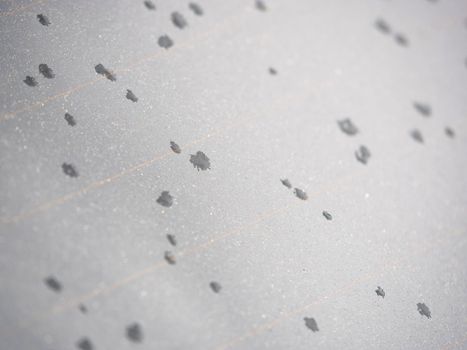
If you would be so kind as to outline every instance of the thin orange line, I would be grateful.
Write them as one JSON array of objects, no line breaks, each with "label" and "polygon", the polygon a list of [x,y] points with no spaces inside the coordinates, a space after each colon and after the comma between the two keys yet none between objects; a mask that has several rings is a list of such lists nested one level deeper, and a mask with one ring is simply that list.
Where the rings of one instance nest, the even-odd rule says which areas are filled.
[{"label": "thin orange line", "polygon": [[27,5],[19,6],[11,10],[4,12],[0,12],[0,16],[9,16],[14,15],[28,8],[43,2],[46,0],[37,0],[39,1],[35,1]]}]

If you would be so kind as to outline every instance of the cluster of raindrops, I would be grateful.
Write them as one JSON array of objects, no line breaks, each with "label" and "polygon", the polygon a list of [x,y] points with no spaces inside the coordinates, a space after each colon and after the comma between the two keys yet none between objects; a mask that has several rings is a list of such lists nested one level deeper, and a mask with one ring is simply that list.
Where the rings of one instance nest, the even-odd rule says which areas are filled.
[{"label": "cluster of raindrops", "polygon": [[[51,68],[46,64],[41,63],[43,64],[39,64],[38,69],[39,74],[43,76],[43,78],[50,79],[51,79],[55,78],[55,74]],[[28,74],[24,80],[23,80],[25,84],[31,87],[35,87],[39,84],[37,80],[34,76],[29,75]]]},{"label": "cluster of raindrops", "polygon": [[[308,197],[307,193],[303,190],[298,188],[294,188],[293,191],[296,197],[304,201],[308,199]],[[287,179],[282,179],[280,180],[283,185],[289,189],[292,189],[293,186],[292,186],[291,182]]]},{"label": "cluster of raindrops", "polygon": [[[342,132],[349,136],[354,136],[358,134],[359,130],[349,117],[338,121],[337,123]],[[358,161],[363,164],[366,165],[371,157],[371,153],[368,147],[364,145],[360,145],[355,152],[355,156]]]},{"label": "cluster of raindrops", "polygon": [[378,18],[375,22],[375,27],[381,34],[392,36],[396,43],[401,46],[405,47],[409,46],[409,41],[406,35],[400,32],[394,32],[389,23],[385,20],[381,18]]}]

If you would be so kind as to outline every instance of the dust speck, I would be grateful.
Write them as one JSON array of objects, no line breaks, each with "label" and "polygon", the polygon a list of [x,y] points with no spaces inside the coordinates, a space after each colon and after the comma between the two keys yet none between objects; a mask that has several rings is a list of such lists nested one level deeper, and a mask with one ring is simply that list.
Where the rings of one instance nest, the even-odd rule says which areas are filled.
[{"label": "dust speck", "polygon": [[31,76],[25,76],[27,77],[23,80],[28,86],[33,87],[37,86],[38,84],[35,78]]},{"label": "dust speck", "polygon": [[170,37],[166,35],[163,35],[159,37],[158,41],[158,45],[163,48],[168,49],[173,46],[174,42],[173,41]]},{"label": "dust speck", "polygon": [[164,257],[168,264],[172,265],[176,264],[176,260],[175,256],[172,252],[168,251],[167,250],[164,254]]},{"label": "dust speck", "polygon": [[76,121],[74,117],[70,114],[66,112],[64,117],[69,126],[74,126],[76,125]]},{"label": "dust speck", "polygon": [[76,345],[77,345],[77,348],[81,350],[93,350],[94,348],[92,343],[89,338],[83,338],[79,340]]},{"label": "dust speck", "polygon": [[218,293],[221,291],[222,287],[223,286],[219,285],[221,284],[215,281],[211,281],[213,282],[210,282],[210,286],[213,291],[213,292]]},{"label": "dust speck", "polygon": [[171,19],[173,23],[176,27],[180,29],[184,29],[188,24],[186,20],[183,15],[178,12],[173,12],[171,15]]},{"label": "dust speck", "polygon": [[138,323],[134,323],[129,325],[126,327],[126,335],[129,340],[136,343],[141,343],[143,340],[143,332],[141,327]]},{"label": "dust speck", "polygon": [[382,297],[383,299],[385,296],[385,292],[379,285],[376,290],[375,291],[375,292],[377,295]]},{"label": "dust speck", "polygon": [[174,153],[179,154],[181,153],[181,149],[179,145],[173,141],[170,142],[170,147]]},{"label": "dust speck", "polygon": [[359,131],[358,129],[352,121],[348,118],[338,121],[338,126],[340,127],[341,131],[348,135],[352,136],[357,134]]},{"label": "dust speck", "polygon": [[448,137],[453,138],[455,137],[455,133],[453,129],[449,127],[446,127],[445,129],[445,133]]},{"label": "dust speck", "polygon": [[41,24],[45,26],[49,26],[51,24],[47,16],[43,14],[39,14],[38,13],[37,18],[40,23]]},{"label": "dust speck", "polygon": [[418,311],[422,316],[426,316],[427,318],[431,318],[431,312],[429,308],[426,304],[422,303],[417,303],[417,307]]},{"label": "dust speck", "polygon": [[310,318],[306,317],[304,318],[305,324],[305,326],[310,329],[310,330],[314,332],[318,332],[319,330],[316,320],[314,318]]},{"label": "dust speck", "polygon": [[362,145],[361,145],[355,153],[356,159],[363,164],[367,164],[371,155],[370,151],[369,150],[366,146]]},{"label": "dust speck", "polygon": [[152,10],[156,10],[156,6],[155,5],[152,1],[148,0],[144,1],[144,4],[147,9]]},{"label": "dust speck", "polygon": [[137,96],[131,91],[132,90],[127,89],[126,97],[127,99],[132,101],[133,102],[137,102],[138,100]]},{"label": "dust speck", "polygon": [[48,288],[49,288],[53,291],[58,293],[59,291],[60,293],[63,288],[62,285],[55,277],[51,276],[50,276],[46,278],[45,277],[44,282]]},{"label": "dust speck", "polygon": [[169,191],[163,191],[157,200],[158,201],[156,202],[165,207],[171,207],[173,204],[173,198],[170,194]]},{"label": "dust speck", "polygon": [[324,217],[328,220],[332,220],[332,216],[329,212],[325,211],[322,212],[322,213]]},{"label": "dust speck", "polygon": [[426,117],[432,116],[431,115],[432,111],[430,105],[426,104],[427,103],[414,102],[413,105],[414,108],[422,115]]},{"label": "dust speck", "polygon": [[167,238],[169,242],[172,246],[176,246],[177,245],[177,241],[175,235],[171,234],[167,234]]},{"label": "dust speck", "polygon": [[267,7],[264,1],[260,0],[256,0],[255,2],[255,6],[258,10],[263,12],[267,11]]},{"label": "dust speck", "polygon": [[189,7],[193,12],[196,15],[201,16],[205,13],[204,12],[200,5],[196,3],[192,2],[190,4],[189,2]]},{"label": "dust speck", "polygon": [[424,140],[422,135],[420,131],[416,129],[415,129],[410,132],[411,137],[416,141],[420,143],[424,143]]},{"label": "dust speck", "polygon": [[74,165],[67,163],[63,163],[62,165],[62,169],[65,174],[71,177],[78,177],[78,172],[74,166]]},{"label": "dust speck", "polygon": [[203,152],[199,151],[194,155],[190,155],[190,161],[197,170],[205,170],[210,169],[210,160]]},{"label": "dust speck", "polygon": [[99,64],[95,66],[95,69],[96,73],[105,76],[108,80],[112,81],[116,81],[116,76],[110,71],[101,64]]},{"label": "dust speck", "polygon": [[46,64],[40,64],[39,66],[39,70],[40,74],[42,74],[45,78],[50,79],[54,78],[55,76],[55,75],[52,69]]},{"label": "dust speck", "polygon": [[292,188],[292,186],[291,182],[287,179],[282,179],[280,180],[282,184],[286,187],[290,189]]},{"label": "dust speck", "polygon": [[301,199],[302,200],[307,200],[308,198],[308,197],[305,191],[302,190],[298,188],[296,188],[295,187],[294,192],[297,198]]}]

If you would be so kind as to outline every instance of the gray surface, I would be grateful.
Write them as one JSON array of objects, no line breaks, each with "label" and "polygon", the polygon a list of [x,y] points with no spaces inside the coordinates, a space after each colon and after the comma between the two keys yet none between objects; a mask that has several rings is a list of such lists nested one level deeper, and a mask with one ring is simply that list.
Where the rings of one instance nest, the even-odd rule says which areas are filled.
[{"label": "gray surface", "polygon": [[[147,10],[142,1],[0,1],[0,130],[1,134],[0,249],[0,336],[2,349],[74,349],[79,340],[88,336],[95,349],[265,349],[436,349],[467,348],[467,161],[467,70],[464,61],[467,54],[466,0],[265,1],[267,12],[257,10],[252,0],[224,1],[198,0],[206,14],[197,17],[188,9],[188,1],[155,1],[156,11]],[[378,18],[384,19],[395,33],[404,33],[409,46],[398,45],[391,34],[382,34],[373,25]],[[125,335],[125,328],[137,321],[145,334],[141,345],[130,342]],[[188,160],[199,150],[210,158],[211,169],[198,172]],[[98,76],[93,68],[100,62],[118,75],[115,83]],[[336,123],[349,117],[361,132],[348,137]],[[286,178],[309,195],[303,202],[279,181]],[[354,153],[361,144],[372,152],[367,166],[357,161]],[[173,10],[183,14],[189,25],[182,31],[170,22]],[[43,279],[54,275],[64,287],[59,294],[46,287]],[[431,117],[425,117],[412,107],[414,100],[431,105]],[[163,191],[169,191],[175,201],[169,209],[156,202]],[[62,173],[62,163],[73,163],[80,175],[75,179]],[[44,79],[37,70],[42,62],[54,70],[55,79]],[[175,41],[168,51],[158,47],[158,38],[165,33]],[[431,310],[431,320],[417,313],[417,303],[425,303]],[[320,331],[313,332],[305,326],[304,317],[315,318]],[[425,143],[416,143],[409,135],[414,128],[421,131]],[[23,82],[27,74],[35,77],[40,85],[31,88]],[[163,259],[165,251],[172,251],[177,263],[171,266]],[[52,25],[42,27],[35,15],[45,13]],[[71,128],[63,117],[68,111],[78,123]],[[137,103],[124,98],[129,88],[138,98]],[[443,131],[447,125],[457,133],[451,140]],[[174,140],[183,151],[176,155],[169,146]],[[176,235],[178,246],[172,247],[165,235]],[[213,280],[223,286],[217,294],[209,286]],[[374,293],[378,285],[386,291],[384,299]],[[322,216],[323,209],[332,214],[330,222]],[[87,314],[78,311],[79,304],[87,306]],[[267,73],[274,66],[278,75]]]}]

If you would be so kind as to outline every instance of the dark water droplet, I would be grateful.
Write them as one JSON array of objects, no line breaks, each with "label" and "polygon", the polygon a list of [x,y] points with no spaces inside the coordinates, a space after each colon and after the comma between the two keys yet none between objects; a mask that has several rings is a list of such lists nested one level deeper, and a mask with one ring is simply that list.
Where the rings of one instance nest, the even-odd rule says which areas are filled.
[{"label": "dark water droplet", "polygon": [[417,307],[418,311],[422,316],[426,316],[427,318],[431,318],[431,312],[429,308],[426,304],[422,303],[417,303]]},{"label": "dark water droplet", "polygon": [[189,2],[189,7],[193,12],[195,14],[199,16],[201,16],[205,13],[204,12],[200,5],[196,3],[192,2],[190,4]]},{"label": "dark water droplet", "polygon": [[77,348],[81,350],[93,350],[94,348],[92,343],[89,338],[83,338],[79,340],[76,345],[77,345]]},{"label": "dark water droplet", "polygon": [[287,179],[281,179],[282,184],[288,188],[291,189],[292,187],[292,186],[291,182]]},{"label": "dark water droplet", "polygon": [[263,12],[267,11],[267,7],[265,3],[263,2],[265,1],[260,0],[256,0],[255,2],[255,6],[258,10]]},{"label": "dark water droplet", "polygon": [[455,133],[453,129],[449,127],[446,127],[445,129],[445,133],[448,137],[453,138],[455,137]]},{"label": "dark water droplet", "polygon": [[391,33],[391,29],[389,24],[383,19],[377,19],[375,22],[375,26],[380,32],[384,34],[388,34]]},{"label": "dark water droplet", "polygon": [[420,143],[424,143],[424,140],[422,135],[420,131],[416,129],[415,129],[410,132],[411,137],[416,141]]},{"label": "dark water droplet", "polygon": [[325,211],[322,212],[322,213],[324,217],[328,220],[332,220],[332,216],[329,212]]},{"label": "dark water droplet", "polygon": [[45,282],[46,286],[55,292],[61,292],[62,288],[62,284],[54,277],[52,276],[50,276],[44,279],[44,284]]},{"label": "dark water droplet", "polygon": [[159,46],[163,48],[168,49],[173,46],[174,42],[173,41],[170,37],[166,35],[163,35],[159,37],[158,42]]},{"label": "dark water droplet", "polygon": [[270,66],[269,70],[268,70],[271,75],[277,75],[277,70],[275,68],[271,67]]},{"label": "dark water droplet", "polygon": [[371,155],[371,154],[369,150],[366,146],[362,145],[361,145],[357,151],[355,151],[355,155],[357,160],[363,164],[367,164]]},{"label": "dark water droplet", "polygon": [[179,145],[173,141],[170,142],[170,147],[174,153],[180,154],[181,153],[181,149]]},{"label": "dark water droplet", "polygon": [[314,318],[310,318],[306,317],[304,319],[306,327],[313,331],[314,332],[318,332],[319,330],[317,323]]},{"label": "dark water droplet", "polygon": [[138,98],[136,96],[131,90],[127,89],[126,97],[127,99],[132,101],[133,102],[137,102],[138,100]]},{"label": "dark water droplet", "polygon": [[213,292],[218,293],[221,291],[222,287],[219,282],[212,281],[211,283],[210,281],[210,286],[213,291]]},{"label": "dark water droplet", "polygon": [[33,87],[37,86],[38,84],[35,78],[31,76],[25,76],[27,77],[23,80],[28,86]]},{"label": "dark water droplet", "polygon": [[359,131],[358,129],[352,121],[348,118],[338,121],[338,126],[340,127],[341,131],[350,136],[356,135]]},{"label": "dark water droplet", "polygon": [[164,257],[168,264],[172,265],[176,264],[176,260],[175,256],[172,252],[168,251],[167,250],[164,254]]},{"label": "dark water droplet", "polygon": [[170,244],[174,246],[178,245],[177,244],[177,241],[175,235],[169,234],[167,234],[167,238]]},{"label": "dark water droplet", "polygon": [[413,105],[414,108],[422,115],[426,117],[432,116],[431,115],[432,111],[430,105],[426,104],[427,103],[414,102]]},{"label": "dark water droplet", "polygon": [[294,192],[296,196],[297,197],[302,200],[307,200],[308,198],[308,197],[305,191],[302,190],[298,188],[296,188],[295,187]]},{"label": "dark water droplet", "polygon": [[71,177],[78,177],[79,174],[78,173],[74,166],[72,164],[64,163],[62,165],[62,169],[65,174]]},{"label": "dark water droplet", "polygon": [[397,44],[399,44],[401,46],[407,47],[409,44],[407,37],[403,34],[399,33],[394,35],[394,38]]},{"label": "dark water droplet", "polygon": [[46,64],[40,64],[39,66],[39,70],[40,74],[42,74],[45,78],[50,79],[54,78],[55,76],[55,75],[52,69]]},{"label": "dark water droplet", "polygon": [[49,26],[51,24],[47,16],[42,14],[38,14],[37,17],[37,18],[40,23],[41,24],[45,26]]},{"label": "dark water droplet", "polygon": [[383,299],[385,296],[385,292],[379,285],[375,291],[377,295],[382,297]]},{"label": "dark water droplet", "polygon": [[150,0],[146,0],[145,2],[144,0],[144,5],[145,5],[147,9],[151,10],[155,10],[156,8],[155,4],[151,1]]},{"label": "dark water droplet", "polygon": [[65,113],[65,117],[64,117],[68,124],[68,125],[73,126],[77,125],[76,124],[75,118],[70,114],[69,113]]},{"label": "dark water droplet", "polygon": [[112,81],[116,81],[116,75],[114,74],[106,68],[101,64],[99,64],[95,66],[95,69],[96,73],[105,76],[108,80]]},{"label": "dark water droplet", "polygon": [[190,161],[197,170],[205,170],[210,169],[210,160],[203,152],[199,151],[194,155],[190,155]]},{"label": "dark water droplet", "polygon": [[163,191],[157,200],[158,201],[156,202],[165,207],[171,207],[173,204],[173,198],[170,194],[169,191]]},{"label": "dark water droplet", "polygon": [[136,343],[141,343],[143,340],[143,332],[141,327],[138,323],[134,323],[127,326],[126,331],[126,335],[129,340]]},{"label": "dark water droplet", "polygon": [[183,15],[178,12],[173,12],[171,15],[171,19],[174,25],[180,29],[183,29],[188,25],[186,20]]},{"label": "dark water droplet", "polygon": [[86,314],[88,311],[87,307],[83,304],[80,304],[78,307],[80,311],[84,314]]}]

